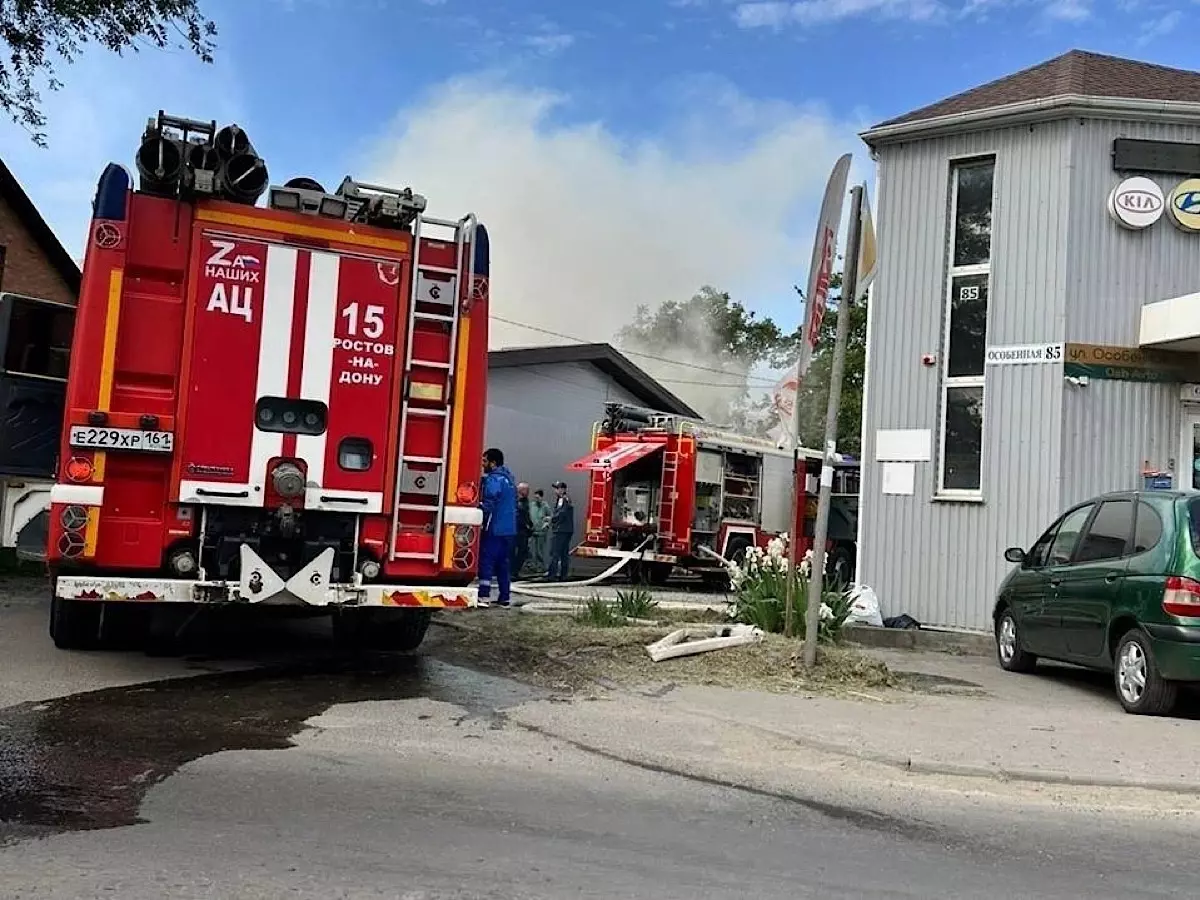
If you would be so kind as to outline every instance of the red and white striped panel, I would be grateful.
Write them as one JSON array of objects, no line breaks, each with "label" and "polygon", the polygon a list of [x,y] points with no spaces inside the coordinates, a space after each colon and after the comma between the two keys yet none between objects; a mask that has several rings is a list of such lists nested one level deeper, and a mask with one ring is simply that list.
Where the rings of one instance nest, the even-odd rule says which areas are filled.
[{"label": "red and white striped panel", "polygon": [[[178,444],[182,462],[178,501],[263,506],[270,459],[288,457],[304,459],[308,470],[307,508],[369,513],[382,512],[386,470],[385,449],[391,428],[390,401],[396,365],[401,306],[393,268],[376,259],[205,234],[200,241],[194,274],[196,310],[191,342],[191,382]],[[327,406],[327,428],[320,436],[264,431],[254,426],[254,407],[262,396],[321,401]],[[345,441],[369,443],[373,453],[367,470],[347,470],[339,464],[339,447]]]}]

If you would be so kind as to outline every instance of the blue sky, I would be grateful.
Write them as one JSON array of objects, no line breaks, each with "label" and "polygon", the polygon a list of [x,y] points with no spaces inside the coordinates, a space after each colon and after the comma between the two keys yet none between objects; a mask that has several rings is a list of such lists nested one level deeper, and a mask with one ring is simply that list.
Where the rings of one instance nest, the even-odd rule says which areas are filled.
[{"label": "blue sky", "polygon": [[[449,217],[475,210],[492,228],[495,313],[511,320],[587,339],[607,339],[639,304],[686,296],[708,281],[785,323],[799,315],[790,284],[804,280],[820,193],[837,154],[855,152],[855,178],[870,179],[870,163],[855,134],[867,125],[1078,47],[1188,68],[1192,61],[1180,36],[1200,6],[1136,0],[803,0],[793,3],[722,0],[613,0],[603,5],[532,0],[200,0],[219,26],[217,62],[206,67],[179,50],[116,56],[96,51],[62,72],[67,86],[48,96],[50,150],[37,150],[15,127],[0,127],[5,159],[73,254],[80,255],[95,177],[110,158],[130,165],[144,121],[160,108],[200,119],[235,120],[250,132],[276,182],[307,173],[334,187],[344,174],[412,186],[429,197],[431,211]],[[497,325],[497,343],[552,341],[544,332]]]}]

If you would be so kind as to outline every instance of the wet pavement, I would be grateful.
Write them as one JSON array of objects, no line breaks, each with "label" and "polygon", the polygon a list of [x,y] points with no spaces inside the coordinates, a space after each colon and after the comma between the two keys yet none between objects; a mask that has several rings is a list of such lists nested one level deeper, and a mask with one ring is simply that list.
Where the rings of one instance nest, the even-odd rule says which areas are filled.
[{"label": "wet pavement", "polygon": [[[192,638],[179,662],[195,671],[256,649],[270,657],[288,653],[309,658],[240,671],[203,674],[84,692],[40,702],[28,702],[0,709],[0,844],[56,833],[117,827],[136,823],[145,792],[190,761],[221,751],[285,749],[307,721],[337,703],[424,698],[452,703],[473,716],[491,717],[497,709],[544,696],[535,689],[422,657],[380,655],[350,658],[333,655],[327,634],[321,634],[321,622],[283,625],[266,643],[254,622],[232,633],[209,629]],[[46,653],[57,653],[47,642]]]},{"label": "wet pavement", "polygon": [[[438,659],[441,629],[433,629],[421,656],[337,657],[325,621],[208,623],[171,659],[151,660],[138,653],[65,654],[52,650],[39,609],[27,635],[9,635],[10,646],[29,645],[27,658],[71,663],[62,685],[89,685],[98,671],[128,679],[157,670],[165,677],[29,701],[0,709],[0,896],[44,900],[266,897],[556,898],[565,896],[695,898],[1018,896],[1099,898],[1185,891],[1194,873],[1171,867],[1193,840],[1150,822],[1131,840],[1123,822],[1059,821],[1046,809],[1035,817],[981,808],[947,793],[921,807],[903,784],[854,788],[839,771],[807,773],[793,767],[804,754],[738,728],[632,702],[571,702],[512,681],[483,674]],[[936,671],[928,677],[948,690],[972,689],[974,682]],[[193,674],[234,664],[252,669]],[[0,654],[0,679],[13,662]],[[549,709],[567,716],[542,722]],[[658,761],[637,758],[652,749]]]}]

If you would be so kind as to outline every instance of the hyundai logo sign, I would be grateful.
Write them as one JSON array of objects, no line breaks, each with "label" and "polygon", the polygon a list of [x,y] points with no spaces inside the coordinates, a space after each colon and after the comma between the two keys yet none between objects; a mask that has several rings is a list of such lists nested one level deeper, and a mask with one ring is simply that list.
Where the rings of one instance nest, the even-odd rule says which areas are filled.
[{"label": "hyundai logo sign", "polygon": [[1190,178],[1180,183],[1172,192],[1169,199],[1170,213],[1172,222],[1180,229],[1190,233],[1200,232],[1200,178]]},{"label": "hyundai logo sign", "polygon": [[[1121,226],[1131,230],[1142,230],[1154,224],[1163,214],[1165,207],[1164,195],[1157,183],[1147,177],[1132,177],[1122,181],[1111,192],[1107,201],[1107,208],[1110,216]],[[1197,212],[1198,226],[1200,229],[1200,208]]]}]

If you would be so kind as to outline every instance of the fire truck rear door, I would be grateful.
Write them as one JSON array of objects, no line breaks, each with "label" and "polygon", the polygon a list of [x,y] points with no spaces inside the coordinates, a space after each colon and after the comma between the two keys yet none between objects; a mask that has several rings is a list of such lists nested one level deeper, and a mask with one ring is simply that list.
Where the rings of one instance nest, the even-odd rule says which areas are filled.
[{"label": "fire truck rear door", "polygon": [[204,230],[194,242],[190,337],[185,352],[186,389],[179,446],[179,501],[264,506],[270,469],[281,459],[298,459],[306,470],[305,507],[372,514],[382,511],[386,472],[384,460],[390,427],[389,400],[395,372],[400,303],[396,263],[386,258],[296,247]]}]

